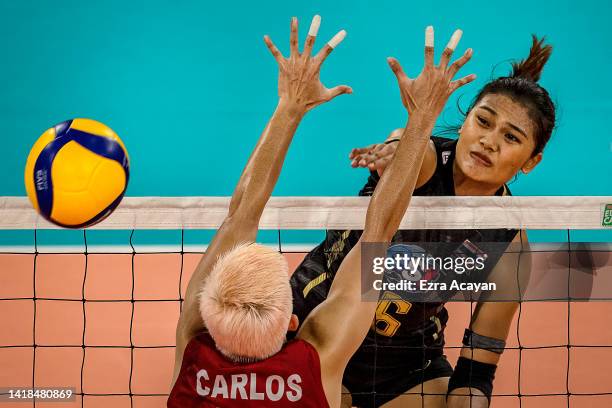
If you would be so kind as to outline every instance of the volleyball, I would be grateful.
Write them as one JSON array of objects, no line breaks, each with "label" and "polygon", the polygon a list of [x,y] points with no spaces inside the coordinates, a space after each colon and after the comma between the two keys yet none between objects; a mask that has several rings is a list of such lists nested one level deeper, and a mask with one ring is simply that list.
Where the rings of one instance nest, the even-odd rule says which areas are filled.
[{"label": "volleyball", "polygon": [[123,197],[127,187],[129,176],[129,160],[127,151],[122,141],[112,129],[100,122],[89,119],[72,119],[58,124],[46,130],[34,144],[27,159],[25,170],[25,185],[27,194],[34,208],[46,219],[60,226],[68,228],[84,228],[95,224],[106,218],[118,205]]}]

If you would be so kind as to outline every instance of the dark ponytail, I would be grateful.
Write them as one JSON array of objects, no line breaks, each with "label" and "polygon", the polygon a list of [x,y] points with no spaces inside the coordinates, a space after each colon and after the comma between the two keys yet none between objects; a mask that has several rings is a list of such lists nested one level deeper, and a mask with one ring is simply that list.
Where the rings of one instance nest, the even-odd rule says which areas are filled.
[{"label": "dark ponytail", "polygon": [[544,43],[544,38],[539,39],[533,34],[530,52],[526,59],[512,63],[512,72],[510,76],[498,78],[486,84],[479,92],[469,108],[468,114],[472,109],[486,94],[499,94],[506,95],[527,107],[530,116],[536,125],[535,146],[532,156],[542,152],[550,138],[555,125],[555,106],[546,90],[537,83],[540,78],[542,71],[552,52],[552,46]]},{"label": "dark ponytail", "polygon": [[513,68],[511,77],[518,78],[523,78],[531,81],[535,83],[540,79],[541,73],[552,52],[552,46],[544,44],[545,37],[539,40],[535,35],[532,35],[532,45],[528,57],[520,62],[512,62],[512,68]]}]

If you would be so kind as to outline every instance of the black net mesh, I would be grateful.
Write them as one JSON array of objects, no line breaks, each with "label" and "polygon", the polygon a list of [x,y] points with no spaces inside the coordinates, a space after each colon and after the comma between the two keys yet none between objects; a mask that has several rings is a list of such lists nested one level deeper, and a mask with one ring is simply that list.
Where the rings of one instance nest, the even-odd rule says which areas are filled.
[{"label": "black net mesh", "polygon": [[[131,259],[131,295],[129,299],[86,299],[86,284],[88,280],[88,269],[90,254],[88,244],[88,232],[84,230],[82,235],[84,250],[70,253],[84,256],[84,269],[80,299],[55,297],[39,297],[37,290],[37,268],[40,256],[37,230],[33,230],[34,250],[30,253],[0,252],[0,254],[17,254],[32,257],[33,291],[32,297],[2,297],[0,302],[32,301],[34,324],[32,328],[32,344],[8,344],[2,340],[0,350],[5,349],[18,348],[32,350],[32,375],[30,384],[0,384],[5,387],[37,387],[37,370],[50,370],[37,364],[37,357],[44,348],[70,348],[83,350],[80,368],[80,384],[57,384],[58,386],[73,387],[82,407],[88,406],[88,397],[106,397],[121,396],[129,399],[130,407],[139,406],[138,398],[161,397],[159,403],[163,405],[163,399],[167,397],[168,393],[149,393],[135,392],[133,388],[135,369],[135,351],[151,349],[173,349],[175,344],[157,345],[147,345],[137,344],[134,339],[134,317],[136,304],[151,302],[175,302],[182,311],[185,259],[186,254],[198,254],[202,252],[185,252],[185,230],[180,231],[180,250],[164,252],[180,256],[180,269],[174,298],[149,300],[135,298],[135,260],[139,256],[132,242],[135,231],[131,231],[130,237]],[[567,313],[566,326],[567,343],[532,346],[524,344],[522,322],[525,312],[525,301],[519,302],[516,320],[516,346],[507,346],[505,352],[513,351],[517,352],[516,391],[512,393],[493,391],[493,406],[559,406],[559,398],[564,399],[564,405],[568,407],[585,406],[611,406],[612,386],[612,381],[608,389],[595,392],[576,391],[572,389],[572,373],[577,356],[577,350],[585,349],[612,350],[612,338],[609,344],[597,344],[573,343],[572,310],[576,303],[573,299],[569,290],[571,273],[567,273],[568,287],[567,297],[561,300],[566,306]],[[44,344],[38,341],[36,320],[39,306],[46,302],[80,302],[82,306],[83,329],[80,344],[70,344],[60,345]],[[89,353],[96,349],[123,349],[129,351],[129,376],[127,393],[100,393],[88,391],[86,367]],[[107,303],[129,303],[131,308],[129,339],[129,345],[111,345],[87,344],[86,331],[88,324],[88,304]],[[523,375],[527,353],[531,351],[553,349],[566,350],[565,379],[565,392],[550,392],[534,393],[525,390]],[[608,325],[612,322],[608,316],[598,316],[591,322],[582,322],[587,325]],[[601,365],[605,366],[612,361],[612,353],[603,354],[607,357],[599,361],[588,361],[593,366]],[[375,342],[373,376],[379,375],[376,364],[378,352],[384,346]],[[580,398],[587,396],[601,397],[601,404],[589,402],[582,405]],[[283,247],[281,231],[277,230],[278,250],[282,253],[292,253]],[[430,393],[422,386],[414,393],[422,397],[440,394]],[[455,341],[446,345],[445,350],[459,349],[463,347]],[[32,401],[18,406],[40,405],[40,402]],[[474,313],[475,303],[470,301],[470,315]],[[570,244],[567,248],[568,260],[573,250]],[[96,256],[116,254],[112,252],[104,253],[96,252]],[[421,397],[421,406],[427,406],[426,399]],[[3,366],[1,370],[13,370],[16,368]],[[376,396],[378,390],[374,389],[371,394],[372,399]],[[570,231],[567,230],[567,242],[571,241]],[[559,397],[546,402],[545,397]],[[543,398],[541,404],[533,399]],[[427,363],[423,353],[423,366]],[[109,401],[108,406],[113,406],[114,402]],[[567,267],[569,272],[571,267],[569,261]],[[61,256],[67,254],[63,252],[56,255]]]}]

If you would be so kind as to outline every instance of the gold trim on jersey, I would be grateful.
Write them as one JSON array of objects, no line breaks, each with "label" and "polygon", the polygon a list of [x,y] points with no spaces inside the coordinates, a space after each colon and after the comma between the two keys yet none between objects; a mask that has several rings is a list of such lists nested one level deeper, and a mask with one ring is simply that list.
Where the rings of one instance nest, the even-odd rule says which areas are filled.
[{"label": "gold trim on jersey", "polygon": [[334,242],[334,243],[330,249],[327,258],[327,267],[329,271],[332,265],[338,258],[344,249],[346,245],[345,241],[346,241],[351,232],[350,230],[345,230],[341,235],[338,241]]},{"label": "gold trim on jersey", "polygon": [[303,290],[303,297],[305,298],[312,289],[323,282],[327,278],[327,274],[328,273],[324,272],[312,280],[307,284]]}]

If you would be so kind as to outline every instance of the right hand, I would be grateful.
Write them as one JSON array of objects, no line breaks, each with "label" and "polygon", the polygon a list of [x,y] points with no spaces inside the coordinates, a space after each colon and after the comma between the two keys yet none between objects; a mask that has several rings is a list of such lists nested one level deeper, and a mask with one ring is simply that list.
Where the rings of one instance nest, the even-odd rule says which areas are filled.
[{"label": "right hand", "polygon": [[337,33],[319,52],[316,56],[312,57],[311,54],[320,22],[320,16],[314,16],[302,54],[298,48],[298,25],[297,18],[293,17],[291,21],[290,54],[288,58],[284,57],[268,36],[264,36],[264,40],[270,51],[278,63],[279,68],[278,91],[281,102],[287,102],[295,106],[304,113],[318,105],[328,101],[339,95],[352,93],[352,89],[345,85],[337,86],[328,90],[319,80],[320,68],[327,57],[342,40],[347,33],[343,30]]},{"label": "right hand", "polygon": [[365,147],[352,149],[349,155],[349,159],[353,168],[367,168],[371,171],[377,171],[380,177],[390,162],[396,150],[398,142],[399,142],[397,138],[390,138],[387,143],[378,143]]},{"label": "right hand", "polygon": [[450,95],[458,88],[474,80],[476,76],[472,74],[455,81],[452,80],[457,72],[471,57],[473,52],[471,48],[467,49],[462,57],[449,66],[448,64],[462,33],[460,30],[456,30],[444,51],[438,66],[434,66],[433,59],[434,52],[433,41],[433,27],[429,26],[426,30],[425,65],[419,76],[414,79],[408,78],[398,61],[394,58],[388,58],[388,62],[397,78],[403,103],[408,111],[410,118],[414,115],[422,115],[434,120],[438,117]]}]

